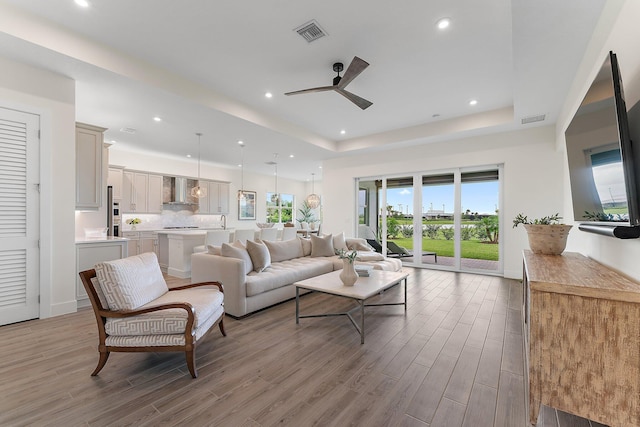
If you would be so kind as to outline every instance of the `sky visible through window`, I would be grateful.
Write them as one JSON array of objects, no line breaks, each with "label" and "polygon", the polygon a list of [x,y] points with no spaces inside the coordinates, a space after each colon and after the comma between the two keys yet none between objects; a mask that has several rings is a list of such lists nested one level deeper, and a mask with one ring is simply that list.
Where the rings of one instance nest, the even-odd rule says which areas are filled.
[{"label": "sky visible through window", "polygon": [[[467,183],[462,184],[462,209],[463,214],[467,209],[474,213],[485,214],[494,214],[498,206],[498,191],[499,193],[498,181],[487,181],[489,182]],[[454,197],[453,184],[435,185],[423,187],[423,201],[422,212],[426,212],[430,210],[437,211],[443,211],[446,213],[453,213],[454,205]],[[394,188],[387,190],[387,204],[392,206],[395,211],[400,211],[407,215],[413,213],[413,188]]]}]

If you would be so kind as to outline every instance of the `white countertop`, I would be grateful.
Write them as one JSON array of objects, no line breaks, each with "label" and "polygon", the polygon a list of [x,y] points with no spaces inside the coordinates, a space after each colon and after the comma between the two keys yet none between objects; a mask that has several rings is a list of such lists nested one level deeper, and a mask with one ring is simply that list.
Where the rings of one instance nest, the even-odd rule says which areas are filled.
[{"label": "white countertop", "polygon": [[104,243],[108,242],[119,243],[123,241],[131,240],[126,238],[120,237],[106,236],[108,237],[76,237],[75,242],[77,244],[100,243]]}]

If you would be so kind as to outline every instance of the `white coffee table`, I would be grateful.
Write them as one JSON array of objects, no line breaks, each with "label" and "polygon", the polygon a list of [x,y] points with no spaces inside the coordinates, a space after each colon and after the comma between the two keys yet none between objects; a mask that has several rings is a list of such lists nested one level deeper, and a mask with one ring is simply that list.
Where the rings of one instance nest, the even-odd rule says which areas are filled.
[{"label": "white coffee table", "polygon": [[[299,324],[299,318],[318,317],[347,316],[361,336],[361,344],[364,344],[365,334],[365,328],[364,323],[365,317],[364,306],[373,306],[403,305],[406,314],[407,294],[406,290],[408,273],[373,270],[369,277],[359,277],[354,286],[344,286],[339,277],[341,270],[336,271],[294,283],[296,290],[296,324]],[[334,313],[300,315],[299,300],[299,289],[304,289],[347,298],[357,301],[359,305],[346,312]],[[399,283],[404,280],[404,301],[393,303],[365,304],[366,300]],[[358,325],[351,313],[359,309],[361,314],[360,325]]]}]

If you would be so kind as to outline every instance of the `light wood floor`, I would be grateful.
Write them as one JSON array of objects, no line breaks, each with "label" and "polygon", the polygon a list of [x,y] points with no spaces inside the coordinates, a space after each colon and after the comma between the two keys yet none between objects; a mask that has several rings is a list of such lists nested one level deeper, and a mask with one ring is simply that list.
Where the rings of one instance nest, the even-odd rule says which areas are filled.
[{"label": "light wood floor", "polygon": [[[364,346],[350,322],[345,317],[304,319],[296,326],[293,300],[240,320],[225,318],[226,338],[215,327],[197,348],[198,379],[190,379],[182,353],[113,353],[99,376],[89,377],[97,362],[97,332],[92,311],[86,308],[74,314],[0,327],[0,425],[122,425],[151,426],[170,425],[269,426],[273,425],[366,426],[525,426],[525,414],[521,320],[521,283],[489,276],[411,269],[408,290],[408,310],[405,316],[401,306],[368,308],[366,320],[367,335]],[[313,294],[301,298],[302,313],[344,310],[354,303],[335,297]],[[538,426],[594,426],[598,425],[544,407]],[[400,300],[402,287],[394,287],[379,298],[386,301]]]}]

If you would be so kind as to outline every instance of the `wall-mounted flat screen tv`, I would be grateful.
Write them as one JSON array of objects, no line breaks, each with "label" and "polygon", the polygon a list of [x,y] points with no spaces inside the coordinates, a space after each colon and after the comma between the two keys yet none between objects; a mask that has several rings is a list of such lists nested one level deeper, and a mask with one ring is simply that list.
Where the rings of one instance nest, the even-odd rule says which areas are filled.
[{"label": "wall-mounted flat screen tv", "polygon": [[576,221],[587,221],[579,226],[581,230],[622,238],[636,238],[640,236],[640,203],[638,190],[640,186],[640,117],[640,102],[627,111],[624,96],[621,78],[616,55],[610,52],[565,133],[567,150],[574,217]]}]

